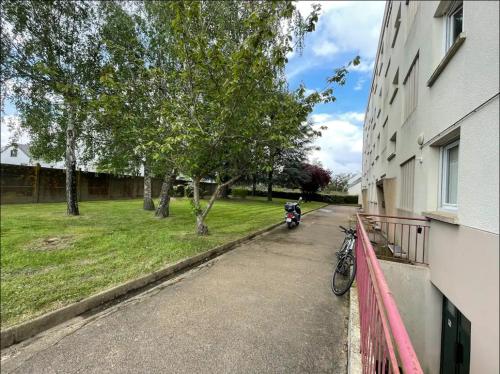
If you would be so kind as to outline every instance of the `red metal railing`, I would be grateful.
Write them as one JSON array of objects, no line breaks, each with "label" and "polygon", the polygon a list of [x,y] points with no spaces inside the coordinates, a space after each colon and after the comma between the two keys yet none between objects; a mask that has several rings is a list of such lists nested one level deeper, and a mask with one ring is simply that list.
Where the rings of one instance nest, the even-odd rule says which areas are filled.
[{"label": "red metal railing", "polygon": [[377,257],[383,259],[400,261],[415,264],[428,264],[427,245],[430,227],[428,218],[390,216],[386,215],[366,214],[360,214],[366,230],[373,246],[374,246]]},{"label": "red metal railing", "polygon": [[363,373],[392,373],[419,374],[423,373],[407,332],[377,259],[373,248],[360,216],[358,213],[357,218],[356,263],[357,267],[356,278],[358,293],[360,316],[361,344],[361,350]]}]

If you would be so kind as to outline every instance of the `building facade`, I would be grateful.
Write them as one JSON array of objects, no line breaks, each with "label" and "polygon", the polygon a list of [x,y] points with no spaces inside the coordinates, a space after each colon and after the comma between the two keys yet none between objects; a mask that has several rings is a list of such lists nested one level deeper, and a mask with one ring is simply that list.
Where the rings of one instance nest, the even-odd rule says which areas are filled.
[{"label": "building facade", "polygon": [[[499,1],[389,1],[386,5],[364,125],[362,185],[362,205],[366,212],[384,215],[429,218],[428,265],[419,267],[420,281],[411,283],[425,289],[412,291],[425,296],[423,312],[412,320],[418,301],[395,296],[400,308],[425,371],[431,373],[499,373],[499,79]],[[413,298],[408,289],[398,293]],[[403,287],[403,281],[390,287]]]},{"label": "building facade", "polygon": [[348,184],[348,195],[353,196],[358,196],[358,204],[361,204],[361,182],[362,178],[360,174],[357,174],[353,176],[353,177],[349,179]]},{"label": "building facade", "polygon": [[32,158],[28,144],[20,144],[14,143],[5,146],[1,149],[0,156],[0,163],[5,164],[24,166],[35,166],[38,164],[42,167],[60,169],[64,169],[65,167],[63,161],[48,163],[42,160],[37,160]]}]

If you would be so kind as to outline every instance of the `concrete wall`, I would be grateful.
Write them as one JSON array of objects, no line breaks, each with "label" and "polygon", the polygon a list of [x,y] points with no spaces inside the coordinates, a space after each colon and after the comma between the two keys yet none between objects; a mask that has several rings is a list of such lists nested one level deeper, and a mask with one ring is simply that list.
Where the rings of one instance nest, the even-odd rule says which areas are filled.
[{"label": "concrete wall", "polygon": [[470,373],[494,373],[500,373],[499,360],[499,266],[500,262],[499,251],[499,239],[498,235],[461,225],[453,225],[432,220],[429,242],[431,247],[430,258],[431,280],[441,291],[471,322],[471,360]]},{"label": "concrete wall", "polygon": [[439,373],[440,361],[441,323],[442,295],[430,281],[431,276],[429,268],[425,266],[418,266],[380,260],[380,264],[397,304],[398,308],[424,372],[430,374]]}]

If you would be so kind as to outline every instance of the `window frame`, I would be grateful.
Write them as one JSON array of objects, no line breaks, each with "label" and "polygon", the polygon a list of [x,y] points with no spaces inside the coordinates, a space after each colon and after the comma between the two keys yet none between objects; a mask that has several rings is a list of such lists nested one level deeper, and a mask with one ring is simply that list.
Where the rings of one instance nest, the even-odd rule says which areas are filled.
[{"label": "window frame", "polygon": [[[415,169],[416,164],[415,162],[416,158],[417,157],[413,156],[400,164],[400,171],[399,202],[399,209],[408,212],[413,212],[415,208]],[[407,175],[403,173],[410,171]],[[411,168],[410,170],[406,170],[406,168]]]},{"label": "window frame", "polygon": [[14,148],[10,150],[10,157],[17,158],[18,156],[18,149]]},{"label": "window frame", "polygon": [[457,139],[444,145],[440,149],[440,184],[439,193],[440,197],[439,202],[439,208],[440,210],[457,212],[458,208],[458,177],[457,180],[457,204],[451,204],[446,202],[447,191],[448,181],[448,155],[449,150],[455,147],[458,147],[458,153],[460,150],[460,139]]},{"label": "window frame", "polygon": [[405,77],[403,81],[403,123],[405,123],[417,109],[418,105],[419,91],[419,76],[420,72],[419,61],[419,51],[418,51],[411,64]]},{"label": "window frame", "polygon": [[446,30],[445,35],[445,53],[450,49],[458,38],[452,39],[454,32],[454,26],[453,17],[462,9],[462,33],[464,29],[463,12],[463,1],[455,1],[450,7],[448,11],[445,16],[446,18],[445,26]]}]

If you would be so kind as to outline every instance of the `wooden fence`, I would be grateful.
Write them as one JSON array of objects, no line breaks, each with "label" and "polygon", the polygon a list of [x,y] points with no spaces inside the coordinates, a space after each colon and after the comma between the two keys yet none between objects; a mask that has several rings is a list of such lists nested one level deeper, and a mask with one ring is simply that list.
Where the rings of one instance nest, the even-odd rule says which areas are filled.
[{"label": "wooden fence", "polygon": [[[20,203],[34,203],[61,202],[65,201],[65,170],[58,169],[44,168],[37,166],[24,166],[5,164],[0,164],[1,179],[0,198],[1,204]],[[77,171],[78,201],[143,198],[143,176],[114,175],[101,173]],[[152,192],[154,198],[159,196],[162,182],[162,178],[152,178]],[[211,194],[215,189],[215,184],[209,183],[202,183],[202,189]],[[187,184],[185,180],[178,180],[175,184]]]}]

